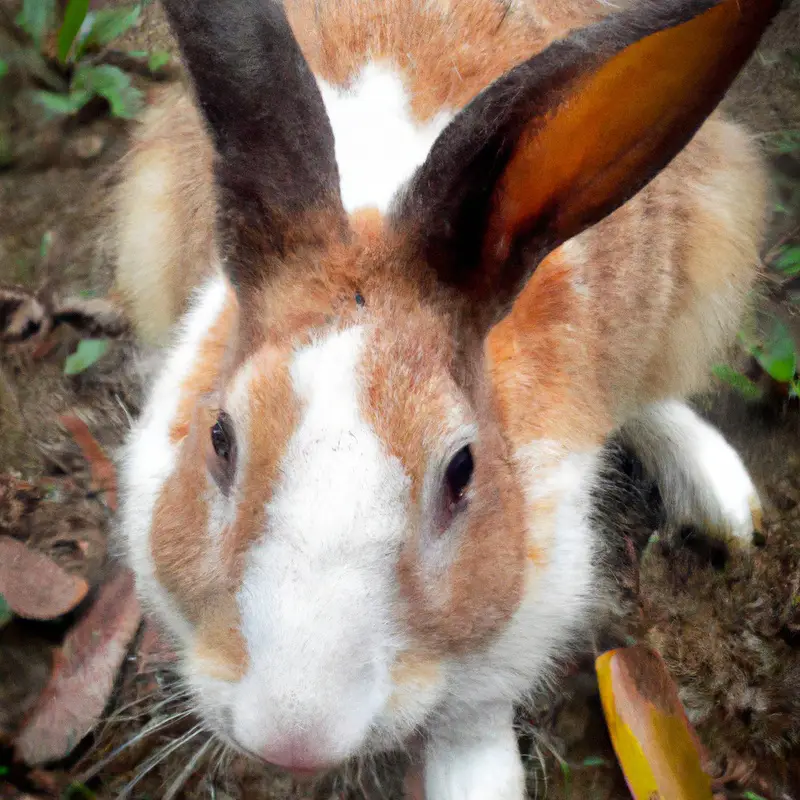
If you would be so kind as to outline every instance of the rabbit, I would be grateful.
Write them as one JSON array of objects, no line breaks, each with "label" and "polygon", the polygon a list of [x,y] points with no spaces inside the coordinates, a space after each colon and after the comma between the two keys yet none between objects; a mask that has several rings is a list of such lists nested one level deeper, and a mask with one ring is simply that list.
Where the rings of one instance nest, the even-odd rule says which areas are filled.
[{"label": "rabbit", "polygon": [[734,335],[758,270],[767,185],[762,157],[744,130],[719,116],[717,106],[778,9],[773,0],[642,0],[605,16],[591,5],[460,0],[162,0],[192,85],[189,93],[170,91],[144,119],[124,166],[117,204],[118,277],[143,340],[166,343],[163,365],[124,449],[119,529],[144,605],[173,636],[187,685],[206,727],[239,751],[297,774],[318,773],[355,757],[421,742],[421,782],[427,799],[521,800],[525,777],[513,729],[513,706],[575,653],[603,618],[609,595],[608,544],[595,510],[603,492],[604,443],[613,433],[633,449],[658,485],[671,524],[691,524],[747,548],[760,524],[759,495],[738,454],[683,399],[705,385],[710,366]]}]

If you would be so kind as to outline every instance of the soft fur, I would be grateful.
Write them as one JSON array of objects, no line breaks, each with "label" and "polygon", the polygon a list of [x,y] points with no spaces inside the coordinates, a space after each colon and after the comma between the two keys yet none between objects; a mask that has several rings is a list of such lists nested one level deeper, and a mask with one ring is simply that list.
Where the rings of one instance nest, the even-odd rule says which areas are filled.
[{"label": "soft fur", "polygon": [[[522,798],[524,778],[511,727],[513,704],[574,649],[604,611],[606,568],[619,548],[597,516],[605,484],[604,441],[615,431],[657,480],[673,523],[691,523],[734,541],[748,542],[761,509],[752,483],[734,450],[679,400],[704,384],[710,363],[733,335],[755,276],[766,192],[761,160],[743,130],[710,115],[776,9],[766,2],[644,2],[547,47],[570,27],[596,18],[593,7],[398,0],[334,3],[257,0],[164,2],[191,76],[196,102],[172,93],[145,118],[124,169],[118,204],[118,281],[143,339],[166,340],[173,321],[195,291],[126,453],[120,526],[143,597],[172,630],[201,713],[216,733],[254,756],[294,770],[320,770],[355,755],[398,747],[422,733],[428,798]],[[475,465],[462,497],[447,487],[448,463],[468,445]]]}]

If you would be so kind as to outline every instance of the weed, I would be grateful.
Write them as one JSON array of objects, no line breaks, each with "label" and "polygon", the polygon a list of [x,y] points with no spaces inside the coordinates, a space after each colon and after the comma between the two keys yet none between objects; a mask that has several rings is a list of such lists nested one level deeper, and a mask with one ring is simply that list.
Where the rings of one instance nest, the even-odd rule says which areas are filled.
[{"label": "weed", "polygon": [[4,627],[11,619],[13,615],[7,602],[2,594],[0,594],[0,628]]},{"label": "weed", "polygon": [[[786,325],[780,320],[773,317],[767,334],[761,337],[743,329],[739,332],[738,339],[742,346],[756,361],[762,370],[777,384],[784,387],[789,398],[800,398],[800,379],[797,374],[798,360],[797,347]],[[712,373],[719,379],[732,387],[747,400],[758,400],[763,398],[763,389],[747,376],[725,363],[712,366]]]},{"label": "weed", "polygon": [[96,800],[97,795],[81,782],[72,782],[63,793],[63,800]]},{"label": "weed", "polygon": [[28,97],[50,116],[66,116],[75,114],[96,98],[103,98],[112,116],[128,120],[138,113],[143,104],[143,93],[132,84],[130,74],[117,63],[108,63],[124,55],[132,65],[138,61],[154,74],[169,64],[169,55],[164,53],[122,53],[109,49],[113,42],[138,23],[143,6],[152,0],[144,0],[133,6],[89,10],[89,0],[68,0],[61,15],[54,0],[24,0],[20,13],[10,22],[2,14],[0,22],[6,28],[12,25],[13,30],[5,36],[15,44],[0,66],[0,78],[14,74],[22,78]]}]

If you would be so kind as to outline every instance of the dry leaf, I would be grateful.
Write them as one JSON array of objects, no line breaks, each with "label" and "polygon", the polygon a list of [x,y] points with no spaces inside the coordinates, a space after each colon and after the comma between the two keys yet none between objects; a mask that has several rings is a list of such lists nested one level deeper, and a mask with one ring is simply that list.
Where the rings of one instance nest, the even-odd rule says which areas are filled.
[{"label": "dry leaf", "polygon": [[613,745],[630,790],[635,800],[712,800],[711,780],[701,767],[702,748],[686,716],[673,681],[659,655],[645,646],[637,646],[606,652],[597,659],[596,666],[602,702]]},{"label": "dry leaf", "polygon": [[63,415],[58,419],[79,446],[83,455],[90,467],[93,488],[97,491],[104,493],[106,505],[114,512],[117,508],[117,479],[115,467],[101,446],[93,436],[85,422],[75,415]]},{"label": "dry leaf", "polygon": [[9,473],[0,474],[0,532],[12,532],[19,528],[27,515],[32,512],[40,501],[43,493],[40,488]]},{"label": "dry leaf", "polygon": [[93,604],[86,614],[67,635],[62,651],[58,655],[54,671],[49,684],[23,726],[15,744],[17,755],[29,764],[38,764],[63,758],[89,733],[101,716],[114,686],[117,674],[140,622],[141,614],[134,588],[133,577],[129,570],[120,569],[101,587]]},{"label": "dry leaf", "polygon": [[75,608],[85,597],[89,588],[86,581],[65,571],[44,554],[30,549],[21,541],[3,535],[0,539],[0,591],[12,611],[18,616],[31,619],[48,620],[62,616]]}]

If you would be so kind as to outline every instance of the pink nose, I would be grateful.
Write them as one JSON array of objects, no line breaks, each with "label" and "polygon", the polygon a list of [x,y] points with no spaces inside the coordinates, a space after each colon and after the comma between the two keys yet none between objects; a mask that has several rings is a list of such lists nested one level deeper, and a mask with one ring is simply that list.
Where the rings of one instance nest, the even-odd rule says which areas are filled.
[{"label": "pink nose", "polygon": [[299,775],[308,775],[315,774],[330,768],[332,764],[313,750],[306,741],[294,739],[275,747],[264,748],[259,754],[264,760],[273,765]]}]

